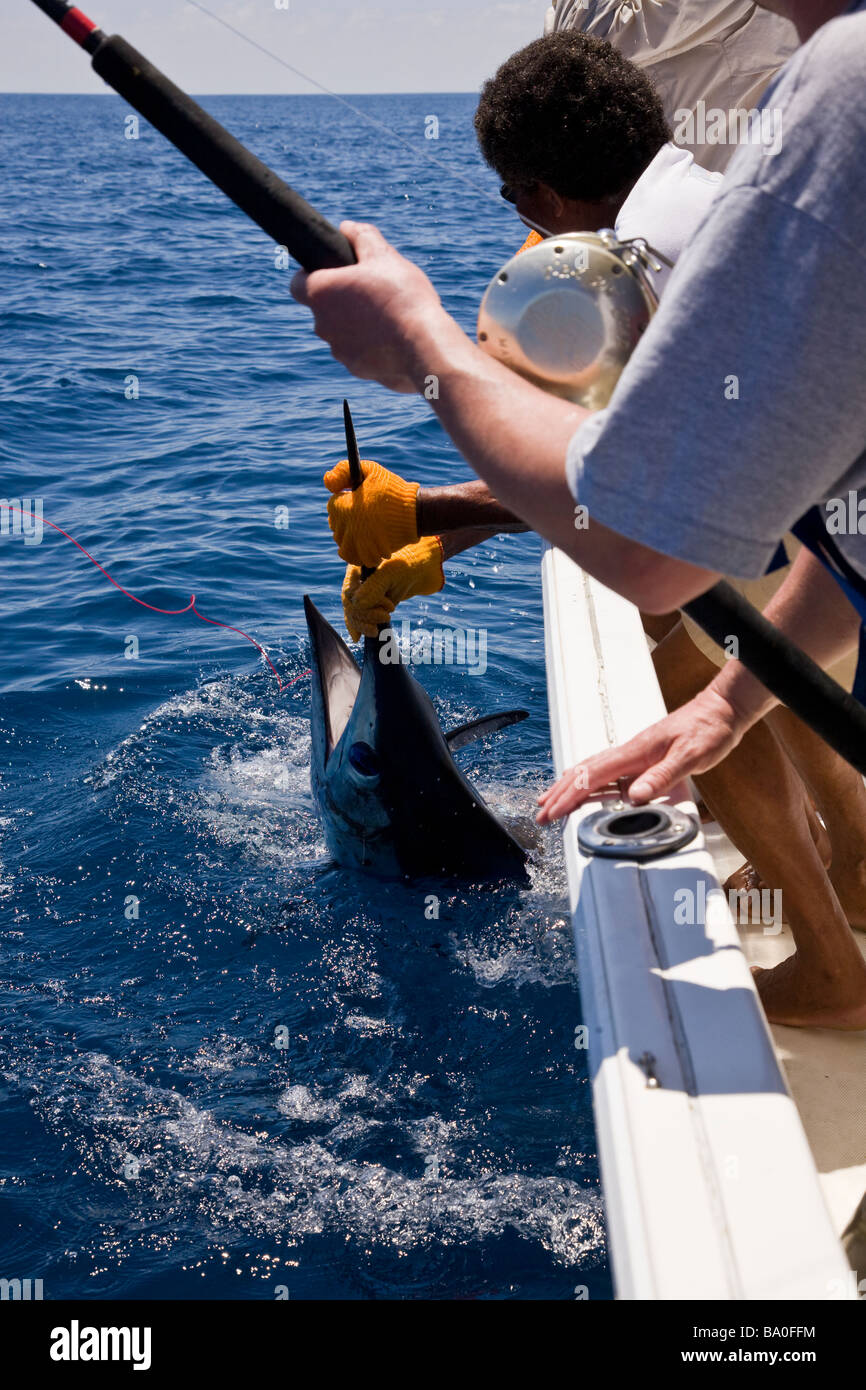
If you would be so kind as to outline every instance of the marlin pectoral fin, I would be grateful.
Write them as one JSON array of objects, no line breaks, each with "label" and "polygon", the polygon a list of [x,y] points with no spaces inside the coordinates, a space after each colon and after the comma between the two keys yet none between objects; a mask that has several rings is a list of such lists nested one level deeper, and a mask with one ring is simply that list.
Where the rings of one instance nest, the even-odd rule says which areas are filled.
[{"label": "marlin pectoral fin", "polygon": [[529,718],[528,710],[514,709],[480,718],[457,727],[445,735],[450,750],[454,752],[481,738]]}]

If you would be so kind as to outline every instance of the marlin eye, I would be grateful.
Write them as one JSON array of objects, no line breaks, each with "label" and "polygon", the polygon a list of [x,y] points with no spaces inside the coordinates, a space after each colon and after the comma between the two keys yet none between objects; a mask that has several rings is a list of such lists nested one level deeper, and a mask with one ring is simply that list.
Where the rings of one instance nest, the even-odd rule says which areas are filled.
[{"label": "marlin eye", "polygon": [[380,770],[379,757],[371,746],[363,742],[357,742],[350,747],[348,755],[349,762],[353,768],[365,776],[372,777],[378,775]]}]

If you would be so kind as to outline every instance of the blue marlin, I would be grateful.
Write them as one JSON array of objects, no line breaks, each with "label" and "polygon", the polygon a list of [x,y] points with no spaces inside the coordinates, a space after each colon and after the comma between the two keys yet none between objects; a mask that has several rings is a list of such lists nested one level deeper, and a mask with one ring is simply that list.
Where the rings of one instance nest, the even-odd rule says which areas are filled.
[{"label": "blue marlin", "polygon": [[306,595],[304,604],[311,645],[312,683],[312,753],[311,782],[330,853],[338,863],[384,877],[451,876],[479,879],[526,877],[526,851],[493,813],[456,764],[452,753],[477,738],[528,717],[525,710],[510,710],[481,719],[444,734],[429,696],[402,663],[381,661],[377,639],[366,639],[364,665],[360,668],[345,643]]}]

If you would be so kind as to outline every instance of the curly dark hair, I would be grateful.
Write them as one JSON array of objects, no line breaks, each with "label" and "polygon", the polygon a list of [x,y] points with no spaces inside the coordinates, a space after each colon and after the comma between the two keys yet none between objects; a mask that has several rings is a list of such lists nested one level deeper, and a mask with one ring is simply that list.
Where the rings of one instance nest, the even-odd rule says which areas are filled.
[{"label": "curly dark hair", "polygon": [[607,42],[575,31],[563,31],[536,40],[510,57],[484,85],[474,122],[483,157],[508,187],[518,190],[544,181],[561,196],[593,202],[628,191],[671,134],[659,96],[649,79]]}]

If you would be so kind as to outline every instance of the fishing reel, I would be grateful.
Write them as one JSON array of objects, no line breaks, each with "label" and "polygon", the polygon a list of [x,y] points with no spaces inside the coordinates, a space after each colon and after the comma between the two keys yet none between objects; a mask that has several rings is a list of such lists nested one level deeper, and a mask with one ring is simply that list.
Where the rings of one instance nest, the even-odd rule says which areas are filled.
[{"label": "fishing reel", "polygon": [[597,233],[572,233],[551,237],[512,258],[492,280],[482,300],[478,322],[478,342],[486,352],[544,390],[594,411],[606,407],[621,373],[659,304],[650,274],[662,268],[656,253],[642,240],[619,241],[613,230],[605,229]]}]

